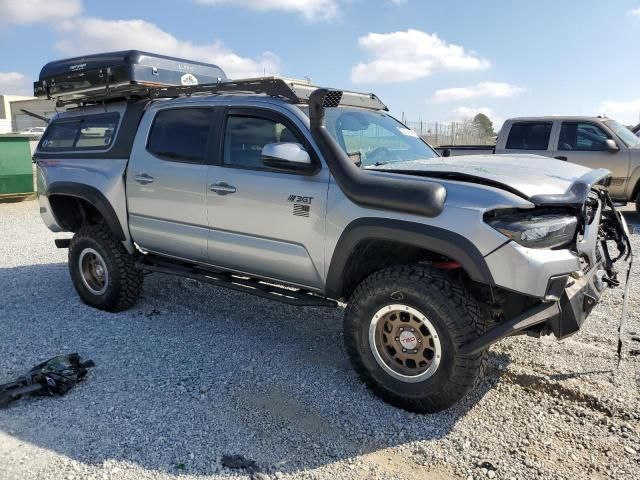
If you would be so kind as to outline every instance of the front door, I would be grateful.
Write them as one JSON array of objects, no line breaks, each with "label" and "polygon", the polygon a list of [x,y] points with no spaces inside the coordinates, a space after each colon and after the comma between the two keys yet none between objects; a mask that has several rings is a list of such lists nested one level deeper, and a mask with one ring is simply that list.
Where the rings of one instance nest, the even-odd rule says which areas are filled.
[{"label": "front door", "polygon": [[559,134],[557,149],[554,153],[555,157],[593,169],[604,168],[610,170],[612,174],[612,180],[609,189],[612,198],[624,199],[629,167],[629,151],[625,148],[612,153],[606,143],[606,139],[614,139],[611,135],[595,123],[583,121],[568,121],[562,123]]},{"label": "front door", "polygon": [[[209,224],[208,251],[211,264],[256,276],[280,281],[311,288],[321,288],[324,268],[324,240],[326,205],[329,180],[328,170],[323,168],[298,124],[273,111],[259,108],[229,109],[225,118],[218,165],[209,167],[207,179],[208,188],[207,197]],[[264,165],[261,159],[261,150],[267,143],[290,142],[299,143],[309,152],[315,167],[312,172],[302,173],[277,171]]]},{"label": "front door", "polygon": [[154,115],[147,115],[138,131],[149,131],[148,139],[142,134],[136,139],[129,165],[126,182],[130,230],[133,240],[145,250],[198,262],[207,262],[207,237],[208,231],[207,208],[207,186],[206,179],[208,168],[206,161],[210,154],[209,138],[212,127],[213,109],[200,107],[177,107],[161,109]]}]

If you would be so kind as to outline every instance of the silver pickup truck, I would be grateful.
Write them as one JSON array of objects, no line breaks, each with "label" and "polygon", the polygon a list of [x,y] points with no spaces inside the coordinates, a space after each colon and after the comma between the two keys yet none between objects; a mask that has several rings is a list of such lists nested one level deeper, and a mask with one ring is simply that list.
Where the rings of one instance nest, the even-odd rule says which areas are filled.
[{"label": "silver pickup truck", "polygon": [[[591,168],[605,168],[612,172],[612,177],[608,192],[616,202],[635,202],[636,209],[640,214],[640,139],[630,130],[614,120],[603,117],[551,117],[526,117],[509,119],[503,125],[495,146],[446,146],[439,149],[447,156],[454,156],[474,154],[532,154],[546,156]],[[523,159],[533,170],[537,169],[535,159]]]},{"label": "silver pickup truck", "polygon": [[[69,249],[69,275],[81,299],[89,306],[115,312],[131,307],[142,292],[143,271],[177,275],[299,306],[335,307],[346,303],[344,326],[345,347],[354,367],[371,390],[390,403],[415,412],[436,412],[458,402],[482,375],[489,345],[515,334],[568,336],[577,332],[607,287],[619,286],[614,262],[631,254],[626,224],[608,197],[609,172],[537,157],[533,176],[521,159],[495,156],[442,159],[412,131],[386,113],[386,106],[374,95],[322,88],[278,77],[199,84],[197,72],[189,74],[185,85],[158,88],[156,80],[169,67],[152,56],[124,51],[126,67],[138,75],[136,81],[114,78],[119,56],[105,68],[99,64],[104,58],[69,59],[44,69],[35,92],[56,98],[61,103],[80,105],[54,117],[35,152],[41,216],[50,230],[75,232],[72,240],[58,239],[57,246]],[[140,81],[141,72],[148,67],[152,85]]]}]

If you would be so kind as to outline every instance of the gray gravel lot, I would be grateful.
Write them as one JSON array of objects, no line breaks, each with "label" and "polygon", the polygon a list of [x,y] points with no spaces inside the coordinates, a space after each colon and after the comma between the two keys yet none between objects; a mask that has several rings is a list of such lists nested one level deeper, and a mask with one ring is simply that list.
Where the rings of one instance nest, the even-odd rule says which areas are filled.
[{"label": "gray gravel lot", "polygon": [[[621,310],[622,290],[609,291],[579,334],[559,344],[552,338],[507,340],[492,348],[488,378],[462,404],[442,414],[418,416],[390,407],[369,394],[350,367],[341,341],[342,310],[291,307],[173,277],[154,275],[146,277],[143,297],[131,311],[112,315],[82,305],[67,276],[66,251],[53,246],[54,235],[41,224],[36,201],[0,204],[0,380],[8,381],[36,363],[57,354],[76,352],[97,362],[86,382],[64,397],[26,400],[0,412],[0,479],[337,478],[425,479],[480,478],[600,478],[637,479],[640,466],[640,356],[627,356],[616,369],[616,329]],[[628,332],[640,335],[640,280],[634,268]],[[625,217],[640,233],[640,218],[627,207]],[[626,342],[625,351],[640,349],[640,343]],[[632,236],[636,251],[640,253],[640,234]]]}]

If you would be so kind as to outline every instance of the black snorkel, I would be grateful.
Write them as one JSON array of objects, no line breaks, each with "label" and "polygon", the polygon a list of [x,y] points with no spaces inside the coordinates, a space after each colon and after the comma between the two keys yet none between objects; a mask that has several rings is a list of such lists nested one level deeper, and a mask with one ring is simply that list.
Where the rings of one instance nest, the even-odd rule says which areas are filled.
[{"label": "black snorkel", "polygon": [[342,97],[342,91],[322,88],[314,91],[309,97],[310,129],[314,139],[329,167],[330,171],[339,187],[350,200],[359,205],[370,207],[397,211],[429,217],[435,217],[442,212],[447,190],[440,184],[425,180],[416,180],[405,177],[394,178],[390,175],[361,169],[354,164],[328,131],[325,125],[325,109],[338,107]]}]

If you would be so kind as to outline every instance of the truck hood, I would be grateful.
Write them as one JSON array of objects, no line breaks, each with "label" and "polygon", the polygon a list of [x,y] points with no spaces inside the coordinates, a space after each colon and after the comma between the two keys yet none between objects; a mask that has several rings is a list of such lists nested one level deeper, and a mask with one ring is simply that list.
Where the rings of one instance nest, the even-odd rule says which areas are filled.
[{"label": "truck hood", "polygon": [[[491,154],[448,157],[438,157],[429,159],[401,162],[392,162],[372,168],[378,171],[391,171],[408,174],[417,174],[421,176],[490,184],[517,193],[524,198],[556,196],[567,194],[578,179],[589,176],[592,184],[607,176],[608,170],[594,170],[567,162],[537,155],[497,155]],[[599,172],[595,177],[588,172]]]}]

